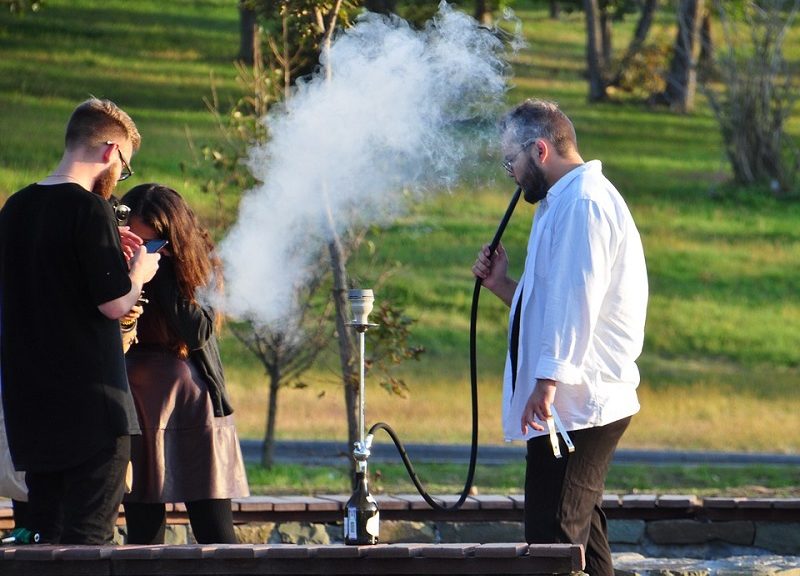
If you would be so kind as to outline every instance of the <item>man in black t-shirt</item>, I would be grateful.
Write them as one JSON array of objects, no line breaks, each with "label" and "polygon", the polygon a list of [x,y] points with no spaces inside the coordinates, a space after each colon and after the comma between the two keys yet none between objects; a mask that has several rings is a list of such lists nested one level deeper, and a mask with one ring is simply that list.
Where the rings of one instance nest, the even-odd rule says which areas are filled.
[{"label": "man in black t-shirt", "polygon": [[130,160],[140,143],[140,135],[130,117],[110,101],[91,98],[77,107],[68,122],[62,160],[50,176],[11,195],[0,212],[0,365],[8,441],[15,467],[25,471],[29,494],[27,528],[40,534],[43,542],[99,545],[110,541],[124,489],[125,474],[130,453],[130,435],[138,432],[137,419],[127,380],[118,319],[134,307],[143,286],[157,271],[159,255],[147,253],[137,236],[119,231],[108,199],[117,183],[131,175]]}]

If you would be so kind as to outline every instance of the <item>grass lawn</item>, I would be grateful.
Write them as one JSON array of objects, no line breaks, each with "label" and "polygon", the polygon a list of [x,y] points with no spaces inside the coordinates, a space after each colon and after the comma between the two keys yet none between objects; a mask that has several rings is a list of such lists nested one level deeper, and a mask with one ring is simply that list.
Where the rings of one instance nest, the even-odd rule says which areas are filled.
[{"label": "grass lawn", "polygon": [[[698,496],[763,497],[794,498],[800,497],[800,470],[790,466],[721,466],[705,465],[695,466],[614,464],[610,469],[606,486],[606,493],[628,494],[635,493],[658,494],[693,494]],[[325,467],[290,465],[279,465],[269,470],[254,466],[248,466],[248,477],[254,494],[295,494],[350,493],[351,480],[347,466]],[[523,494],[524,462],[498,466],[476,466],[473,488],[478,494]],[[414,468],[425,489],[433,496],[458,494],[463,490],[467,469],[465,465],[443,464],[415,464]],[[376,494],[404,494],[417,492],[398,457],[398,462],[389,464],[371,464],[370,469],[370,490]]]},{"label": "grass lawn", "polygon": [[[622,448],[741,450],[796,453],[800,447],[800,244],[800,204],[753,196],[721,201],[714,195],[730,176],[715,121],[701,94],[695,114],[676,115],[621,94],[608,103],[588,105],[584,75],[583,16],[571,13],[556,23],[548,19],[546,2],[515,2],[529,45],[511,58],[514,71],[508,105],[533,95],[557,100],[575,122],[584,159],[602,159],[605,171],[627,199],[642,234],[648,263],[651,291],[645,348],[640,362],[642,410],[623,439]],[[24,185],[46,174],[60,158],[64,125],[71,109],[90,94],[115,100],[133,115],[144,137],[142,149],[132,161],[136,176],[120,192],[141,182],[160,181],[176,187],[191,201],[210,228],[234,219],[238,194],[219,199],[201,191],[212,170],[201,160],[200,147],[221,137],[204,103],[215,87],[224,103],[238,97],[233,59],[238,48],[238,13],[230,0],[139,0],[48,0],[40,13],[19,18],[0,13],[0,201]],[[376,252],[357,254],[349,270],[356,286],[373,287],[387,269],[393,270],[376,291],[376,297],[400,304],[416,320],[412,341],[427,348],[421,360],[400,370],[412,390],[408,400],[389,395],[370,380],[367,393],[367,423],[385,420],[407,441],[467,442],[470,434],[468,367],[468,321],[473,281],[469,269],[479,247],[491,238],[513,190],[496,155],[474,169],[470,179],[448,192],[433,193],[415,202],[399,220],[370,236]],[[305,376],[309,388],[281,390],[277,431],[280,438],[346,438],[346,426],[334,348]],[[488,293],[482,298],[479,325],[480,441],[500,444],[499,408],[501,372],[506,339],[507,311]],[[263,368],[229,335],[222,339],[223,355],[241,436],[255,438],[263,435],[267,392]],[[532,209],[521,202],[503,240],[517,272],[524,256]],[[788,57],[800,64],[800,32],[795,25],[786,44]],[[623,49],[634,22],[614,23],[615,45]],[[711,471],[698,470],[686,483],[714,490]],[[682,486],[678,472],[642,481],[655,486]],[[672,15],[662,12],[655,33],[670,38]],[[626,481],[643,475],[628,469],[609,485],[634,490]],[[794,139],[800,135],[797,113],[789,123]],[[391,491],[389,466],[379,480]],[[303,491],[303,479],[286,481]],[[432,469],[433,477],[449,473]]]}]

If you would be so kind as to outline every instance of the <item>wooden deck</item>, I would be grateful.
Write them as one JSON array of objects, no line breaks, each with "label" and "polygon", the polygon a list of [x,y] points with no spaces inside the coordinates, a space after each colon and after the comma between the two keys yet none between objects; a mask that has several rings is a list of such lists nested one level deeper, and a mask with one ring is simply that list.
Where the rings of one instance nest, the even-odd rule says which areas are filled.
[{"label": "wooden deck", "polygon": [[266,575],[320,576],[327,575],[507,575],[518,574],[539,575],[568,574],[580,570],[584,565],[583,548],[576,545],[529,545],[522,543],[502,544],[381,544],[373,546],[316,545],[304,546],[287,544],[273,545],[105,546],[54,546],[38,545],[0,548],[0,574],[7,576],[163,576],[203,575],[210,576]]},{"label": "wooden deck", "polygon": [[[699,498],[693,495],[668,495],[638,494],[626,495],[606,494],[603,501],[603,509],[609,519],[636,519],[647,520],[688,519],[717,522],[740,520],[783,522],[800,522],[800,498]],[[376,495],[382,520],[441,521],[467,522],[523,521],[524,496],[481,495],[469,497],[458,511],[443,512],[434,510],[417,494],[400,494],[396,495]],[[291,521],[328,523],[341,521],[344,506],[350,495],[320,495],[316,496],[256,496],[232,501],[234,520],[238,523],[278,522]],[[174,524],[188,524],[188,518],[185,507],[180,503],[168,506],[168,522]],[[0,500],[0,531],[13,528],[11,504],[9,500]],[[119,524],[125,524],[124,515],[121,510]],[[449,503],[455,501],[455,497],[443,499]]]},{"label": "wooden deck", "polygon": [[[627,495],[605,494],[603,501],[603,509],[609,519],[634,519],[649,520],[688,519],[717,522],[741,520],[784,522],[800,522],[800,498],[699,498],[693,495],[667,495],[641,494]],[[441,521],[467,522],[523,521],[524,496],[481,495],[468,497],[459,510],[442,512],[433,509],[417,494],[375,495],[382,520]],[[341,521],[344,506],[350,495],[309,496],[256,496],[233,502],[235,521],[244,523],[255,522],[293,521],[326,523]],[[184,506],[176,504],[168,514],[174,523],[188,521]],[[454,496],[442,500],[449,505],[457,500]]]},{"label": "wooden deck", "polygon": [[[389,543],[372,546],[268,544],[143,546],[46,546],[0,547],[0,576],[81,576],[284,575],[431,575],[570,574],[583,566],[583,549],[574,545],[532,545],[513,543],[454,544]],[[640,519],[645,520],[690,519],[702,523],[741,520],[800,523],[800,498],[698,498],[692,495],[608,495],[604,498],[603,507],[609,519]],[[524,501],[522,496],[487,495],[469,497],[460,510],[449,512],[434,511],[417,494],[377,495],[382,520],[400,520],[465,522],[522,521]],[[293,521],[315,523],[340,522],[348,495],[320,495],[312,497],[284,496],[259,496],[233,501],[234,520],[238,523],[282,522]],[[188,524],[185,506],[168,505],[168,521],[173,524]],[[0,500],[0,529],[10,529],[12,525],[10,500]]]}]

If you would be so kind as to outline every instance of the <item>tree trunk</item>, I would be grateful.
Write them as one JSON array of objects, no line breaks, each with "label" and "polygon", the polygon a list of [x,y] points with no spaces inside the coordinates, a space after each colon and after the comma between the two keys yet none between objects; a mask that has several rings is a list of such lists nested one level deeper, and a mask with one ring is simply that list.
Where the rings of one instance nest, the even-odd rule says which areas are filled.
[{"label": "tree trunk", "polygon": [[369,11],[388,15],[394,13],[396,8],[396,0],[365,0],[364,4],[364,8]]},{"label": "tree trunk", "polygon": [[606,68],[603,58],[602,36],[598,0],[584,0],[584,6],[586,17],[587,41],[587,68],[589,87],[589,94],[588,98],[590,102],[605,100],[607,96],[603,73]]},{"label": "tree trunk", "polygon": [[560,1],[556,0],[550,0],[549,5],[549,12],[550,18],[556,20],[560,19],[561,15],[561,5]]},{"label": "tree trunk", "polygon": [[636,27],[633,38],[630,44],[628,51],[638,51],[642,47],[651,28],[658,5],[658,0],[645,0]]},{"label": "tree trunk", "polygon": [[240,43],[239,52],[237,59],[248,64],[253,64],[254,60],[254,42],[256,38],[255,32],[257,24],[256,11],[247,7],[245,2],[239,2]]},{"label": "tree trunk", "polygon": [[289,16],[288,12],[283,12],[281,22],[282,27],[281,32],[282,51],[284,62],[282,66],[283,74],[283,83],[284,101],[287,102],[291,99],[292,77],[292,67],[290,49],[291,43],[289,35]]},{"label": "tree trunk", "polygon": [[619,86],[621,80],[632,60],[636,57],[643,47],[653,23],[655,13],[658,6],[658,0],[645,0],[633,36],[623,57],[618,71],[611,84],[615,86]]},{"label": "tree trunk", "polygon": [[269,372],[269,377],[270,381],[267,414],[264,439],[262,450],[261,461],[262,466],[269,469],[274,465],[274,456],[275,434],[277,411],[277,401],[281,378],[280,370],[277,366],[271,368]]},{"label": "tree trunk", "polygon": [[347,277],[345,266],[345,257],[338,239],[334,239],[328,244],[333,275],[333,295],[336,313],[336,327],[338,338],[340,361],[341,366],[348,434],[348,445],[351,446],[359,439],[358,420],[357,412],[358,408],[358,374],[356,368],[356,348],[352,334],[352,329],[347,325],[350,320]]},{"label": "tree trunk", "polygon": [[[337,338],[339,350],[348,434],[348,442],[351,447],[359,438],[357,410],[358,388],[357,353],[352,331],[348,324],[350,317],[349,301],[347,291],[349,287],[346,268],[347,256],[341,244],[328,195],[327,183],[323,182],[322,188],[324,203],[331,239],[328,245],[333,279],[333,295],[335,311]],[[322,55],[327,54],[330,50],[338,16],[343,0],[336,0],[327,20],[325,32],[321,41]],[[351,458],[352,479],[353,487],[355,487],[355,476],[356,462]],[[327,82],[331,81],[333,71],[330,65],[325,68]]]},{"label": "tree trunk", "polygon": [[603,60],[603,76],[606,83],[609,76],[609,67],[612,61],[613,56],[612,37],[611,20],[608,13],[607,6],[600,9],[600,22],[601,40]]},{"label": "tree trunk", "polygon": [[696,90],[698,56],[700,48],[700,35],[701,15],[703,11],[704,0],[680,0],[678,7],[678,28],[673,55],[669,72],[667,77],[664,98],[667,104],[674,110],[684,113],[691,112],[694,108],[694,102]]},{"label": "tree trunk", "polygon": [[480,24],[488,26],[492,24],[492,12],[487,0],[475,0],[475,6],[474,17]]},{"label": "tree trunk", "polygon": [[714,50],[711,25],[711,17],[709,9],[704,11],[700,32],[700,41],[701,45],[700,50],[698,66],[698,72],[701,77],[708,77],[712,72],[715,64],[714,59]]}]

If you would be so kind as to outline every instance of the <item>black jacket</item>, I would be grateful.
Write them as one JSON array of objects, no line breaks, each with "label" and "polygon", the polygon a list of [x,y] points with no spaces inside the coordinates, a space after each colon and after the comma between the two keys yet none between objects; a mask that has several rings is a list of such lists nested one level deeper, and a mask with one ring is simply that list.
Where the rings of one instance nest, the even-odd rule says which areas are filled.
[{"label": "black jacket", "polygon": [[146,344],[152,333],[147,327],[159,319],[155,315],[161,316],[172,334],[185,343],[189,349],[189,359],[207,382],[215,416],[219,417],[231,414],[233,410],[226,391],[224,374],[214,324],[215,312],[210,306],[193,303],[179,294],[172,256],[163,255],[159,263],[159,268],[154,278],[145,285],[145,296],[149,301],[145,306],[145,311],[139,321],[139,331],[141,343]]}]

